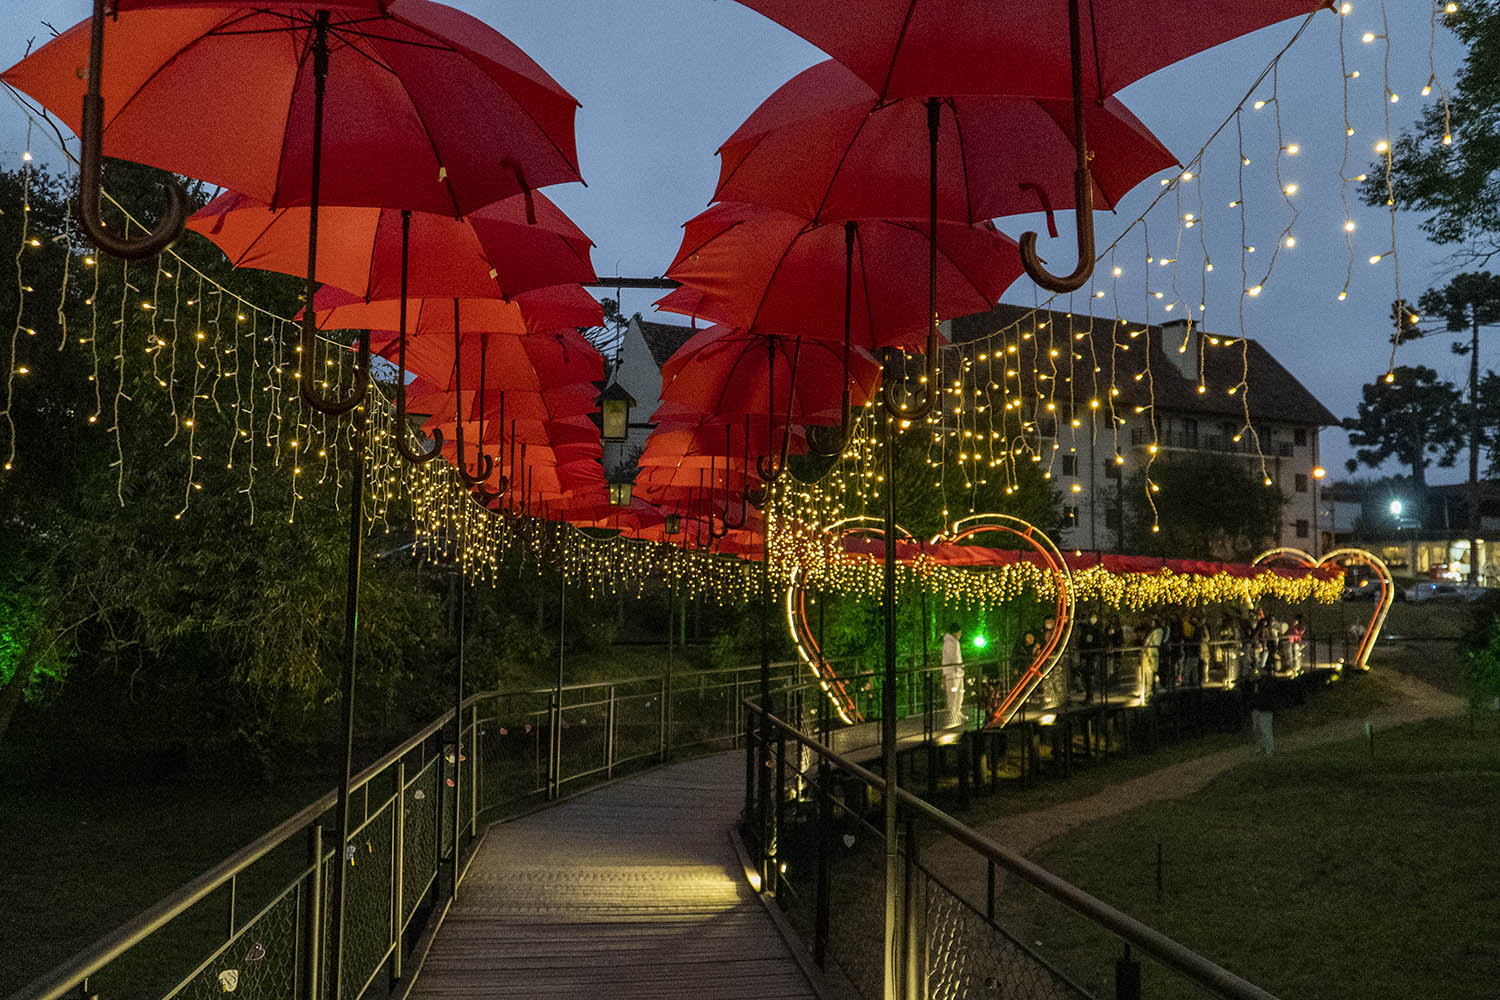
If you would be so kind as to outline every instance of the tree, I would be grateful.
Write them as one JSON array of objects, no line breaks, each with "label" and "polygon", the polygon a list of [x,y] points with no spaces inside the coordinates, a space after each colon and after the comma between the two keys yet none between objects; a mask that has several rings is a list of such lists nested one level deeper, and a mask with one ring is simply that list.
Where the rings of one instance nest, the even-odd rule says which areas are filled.
[{"label": "tree", "polygon": [[1134,551],[1195,558],[1211,557],[1245,562],[1275,539],[1285,498],[1275,486],[1269,486],[1243,458],[1206,451],[1156,461],[1151,468],[1151,480],[1156,486],[1147,500],[1148,485],[1144,471],[1136,473],[1125,488],[1127,546]]},{"label": "tree", "polygon": [[1451,467],[1463,442],[1462,418],[1463,410],[1459,391],[1450,383],[1439,380],[1435,371],[1424,366],[1398,366],[1386,376],[1364,386],[1357,416],[1342,421],[1360,462],[1375,468],[1393,457],[1411,470],[1413,484],[1419,492],[1426,489],[1425,471],[1435,459],[1440,467]]},{"label": "tree", "polygon": [[1425,110],[1415,128],[1402,134],[1391,146],[1389,190],[1384,161],[1371,165],[1361,193],[1369,205],[1385,205],[1393,201],[1398,207],[1428,213],[1421,226],[1436,243],[1466,244],[1466,257],[1483,263],[1500,252],[1500,83],[1494,68],[1500,64],[1500,0],[1469,0],[1449,7],[1444,22],[1469,49],[1447,107],[1437,101]]},{"label": "tree", "polygon": [[1478,585],[1478,542],[1481,524],[1479,488],[1479,454],[1481,435],[1479,395],[1479,334],[1481,327],[1500,324],[1500,279],[1488,272],[1459,274],[1443,289],[1430,289],[1422,296],[1421,307],[1424,312],[1442,316],[1450,333],[1467,331],[1472,335],[1467,346],[1461,340],[1452,346],[1456,354],[1468,354],[1470,359],[1468,421],[1469,480],[1467,490],[1471,549],[1469,584]]}]

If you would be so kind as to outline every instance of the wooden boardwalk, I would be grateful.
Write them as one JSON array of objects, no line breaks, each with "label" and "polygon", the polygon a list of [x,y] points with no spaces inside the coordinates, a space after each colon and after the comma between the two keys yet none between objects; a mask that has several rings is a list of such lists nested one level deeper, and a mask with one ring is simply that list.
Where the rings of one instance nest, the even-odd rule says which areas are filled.
[{"label": "wooden boardwalk", "polygon": [[732,752],[686,762],[613,783],[546,810],[490,829],[412,989],[412,1000],[505,997],[588,998],[724,998],[752,1000],[817,996],[749,885],[727,835],[743,803],[744,753]]}]

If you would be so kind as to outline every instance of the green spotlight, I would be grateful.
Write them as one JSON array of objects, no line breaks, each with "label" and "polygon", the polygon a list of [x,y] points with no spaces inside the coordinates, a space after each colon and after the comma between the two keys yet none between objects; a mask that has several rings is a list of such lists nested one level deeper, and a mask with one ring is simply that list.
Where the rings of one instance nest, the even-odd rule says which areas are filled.
[{"label": "green spotlight", "polygon": [[987,644],[986,638],[981,634],[975,637],[973,641],[974,646],[978,648],[984,648]]}]

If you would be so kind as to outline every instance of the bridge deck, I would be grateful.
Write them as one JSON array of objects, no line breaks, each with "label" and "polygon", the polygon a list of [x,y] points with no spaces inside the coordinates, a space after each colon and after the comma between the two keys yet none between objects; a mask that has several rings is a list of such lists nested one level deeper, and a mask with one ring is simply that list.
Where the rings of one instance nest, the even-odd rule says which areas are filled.
[{"label": "bridge deck", "polygon": [[614,783],[528,817],[493,826],[481,847],[412,990],[413,1000],[481,997],[630,998],[812,998],[816,995],[747,882],[727,835],[743,801],[743,752],[701,758]]}]

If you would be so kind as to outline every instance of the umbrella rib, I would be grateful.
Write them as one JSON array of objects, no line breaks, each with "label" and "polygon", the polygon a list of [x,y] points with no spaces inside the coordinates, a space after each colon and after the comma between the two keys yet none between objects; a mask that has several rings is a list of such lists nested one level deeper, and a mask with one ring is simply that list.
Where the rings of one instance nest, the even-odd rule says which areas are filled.
[{"label": "umbrella rib", "polygon": [[847,161],[865,126],[871,119],[875,110],[879,109],[877,100],[877,107],[864,117],[857,126],[843,150],[821,198],[813,221],[821,223],[821,217],[838,176]]},{"label": "umbrella rib", "polygon": [[[979,285],[951,255],[939,253],[952,269],[960,275],[982,301],[989,302],[989,296],[983,292]],[[921,231],[914,223],[893,223],[902,226],[922,235]],[[925,237],[927,239],[937,240],[937,232]],[[941,222],[937,231],[941,231]]]},{"label": "umbrella rib", "polygon": [[[215,31],[210,30],[192,39],[189,43],[178,50],[156,67],[152,71],[121,104],[110,121],[116,121],[134,101],[149,85],[182,57],[185,53],[201,44],[205,38],[210,37]],[[257,12],[235,12],[222,23],[233,23],[244,19]],[[295,29],[285,29],[290,31]]]},{"label": "umbrella rib", "polygon": [[[722,199],[720,193],[727,184],[731,183],[740,170],[764,141],[770,132],[764,130],[740,159],[738,163],[730,173],[717,184],[709,204]],[[722,159],[723,153],[723,145],[716,152]]]},{"label": "umbrella rib", "polygon": [[746,329],[751,330],[755,329],[760,313],[769,294],[770,289],[780,269],[790,255],[791,250],[795,243],[812,230],[818,228],[817,223],[810,223],[800,229],[797,234],[784,245],[781,252],[766,281],[757,302],[755,311]]},{"label": "umbrella rib", "polygon": [[959,114],[956,102],[953,98],[947,98],[943,100],[949,107],[952,112],[959,153],[958,159],[963,179],[963,187],[965,200],[966,222],[972,225],[975,221],[972,188],[969,175],[963,124]]},{"label": "umbrella rib", "polygon": [[904,39],[913,16],[917,0],[909,0],[907,11],[903,19],[901,27],[891,51],[891,55],[887,68],[886,76],[878,96],[882,99],[886,97]]},{"label": "umbrella rib", "polygon": [[[293,76],[291,99],[288,100],[283,132],[282,153],[278,158],[275,182],[271,194],[270,204],[273,210],[277,208],[277,196],[281,189],[282,173],[287,161],[286,151],[288,147],[292,123],[292,112],[296,102],[295,96],[299,81],[302,79],[308,58],[312,50],[312,41],[310,38],[298,57],[296,71]],[[305,308],[313,309],[313,301],[305,303]]]}]

